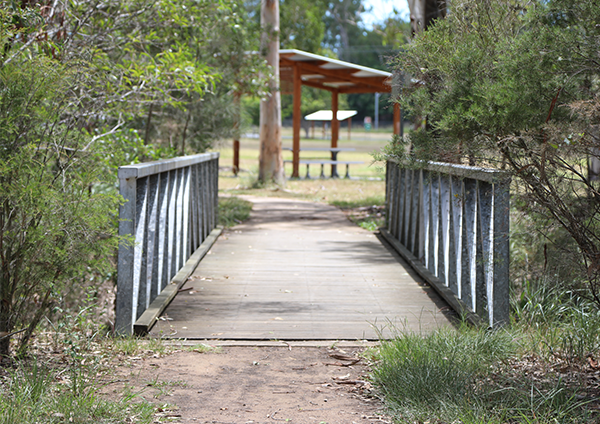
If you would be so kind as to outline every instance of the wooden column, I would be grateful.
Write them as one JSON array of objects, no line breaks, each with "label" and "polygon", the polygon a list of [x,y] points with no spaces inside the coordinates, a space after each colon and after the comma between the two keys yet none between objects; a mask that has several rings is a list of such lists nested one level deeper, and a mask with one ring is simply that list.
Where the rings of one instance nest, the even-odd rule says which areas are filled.
[{"label": "wooden column", "polygon": [[234,129],[233,150],[233,174],[237,177],[239,170],[239,165],[240,133],[240,126],[241,112],[240,99],[241,97],[239,93],[234,93],[234,120],[233,125]]},{"label": "wooden column", "polygon": [[300,142],[301,120],[301,90],[302,86],[301,75],[301,68],[296,64],[293,68],[294,75],[293,76],[294,79],[293,94],[293,165],[292,178],[299,178]]},{"label": "wooden column", "polygon": [[351,129],[352,121],[352,117],[349,117],[348,120],[348,140],[351,140]]},{"label": "wooden column", "polygon": [[[332,110],[331,133],[331,148],[338,148],[339,128],[339,122],[337,118],[338,106],[338,91],[332,91]],[[331,165],[331,177],[334,178],[338,177],[336,165]],[[331,152],[331,160],[336,160],[337,156],[337,152]]]},{"label": "wooden column", "polygon": [[401,115],[400,104],[398,103],[394,103],[393,125],[393,134],[397,135],[401,135]]}]

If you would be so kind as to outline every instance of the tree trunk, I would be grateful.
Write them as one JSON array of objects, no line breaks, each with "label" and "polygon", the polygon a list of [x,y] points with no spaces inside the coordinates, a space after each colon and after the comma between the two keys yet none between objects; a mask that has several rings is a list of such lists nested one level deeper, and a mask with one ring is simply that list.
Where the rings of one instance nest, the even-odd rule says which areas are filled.
[{"label": "tree trunk", "polygon": [[187,127],[188,129],[189,122],[191,118],[191,108],[190,108],[187,115],[183,131],[182,137],[181,156],[185,155],[186,139]]},{"label": "tree trunk", "polygon": [[436,19],[445,17],[447,12],[447,5],[446,0],[408,0],[408,6],[409,4],[411,27],[413,36],[418,33],[428,28]]},{"label": "tree trunk", "polygon": [[154,105],[155,104],[151,103],[149,108],[145,131],[144,141],[144,145],[148,145],[149,144],[149,140],[150,128],[152,116],[153,108]]},{"label": "tree trunk", "polygon": [[263,54],[265,54],[267,62],[273,69],[273,78],[268,82],[270,94],[265,100],[261,101],[260,112],[260,145],[259,168],[259,181],[264,183],[273,182],[280,185],[285,185],[285,178],[282,155],[281,136],[281,101],[279,87],[279,0],[261,0],[261,25],[263,29],[261,44]]}]

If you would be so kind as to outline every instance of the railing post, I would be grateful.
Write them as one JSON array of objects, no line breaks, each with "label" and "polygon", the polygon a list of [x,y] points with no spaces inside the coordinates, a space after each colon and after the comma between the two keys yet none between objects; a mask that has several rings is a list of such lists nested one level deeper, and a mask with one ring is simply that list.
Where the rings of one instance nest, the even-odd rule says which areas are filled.
[{"label": "railing post", "polygon": [[509,255],[510,257],[509,242],[510,212],[510,200],[509,183],[505,182],[499,182],[494,184],[493,227],[493,250],[494,254],[493,273],[493,295],[494,311],[491,324],[494,326],[508,324],[510,308],[509,299]]},{"label": "railing post", "polygon": [[[118,253],[118,260],[117,271],[121,284],[117,284],[116,307],[115,332],[122,335],[131,335],[133,331],[133,275],[134,253],[134,246],[121,240]],[[131,236],[134,232],[136,224],[136,214],[137,176],[128,178],[120,179],[120,194],[125,199],[125,203],[120,206],[119,237]]]}]

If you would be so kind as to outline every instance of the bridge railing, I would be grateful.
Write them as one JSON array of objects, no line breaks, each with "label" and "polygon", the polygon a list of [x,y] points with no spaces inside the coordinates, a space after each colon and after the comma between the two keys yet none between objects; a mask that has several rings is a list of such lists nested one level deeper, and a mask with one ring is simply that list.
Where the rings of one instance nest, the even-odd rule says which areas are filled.
[{"label": "bridge railing", "polygon": [[119,246],[118,259],[116,318],[115,331],[120,334],[131,334],[136,321],[170,282],[217,225],[218,191],[218,152],[195,155],[120,167],[118,173],[121,194],[126,201],[120,208],[119,235],[133,237],[133,243],[123,243]]},{"label": "bridge railing", "polygon": [[510,197],[509,193],[510,177],[502,171],[444,163],[430,163],[407,167],[393,161],[388,161],[386,175],[386,228],[381,231],[385,237],[442,296],[457,311],[465,314],[470,321],[486,322],[491,326],[500,325],[509,321],[509,221]]}]

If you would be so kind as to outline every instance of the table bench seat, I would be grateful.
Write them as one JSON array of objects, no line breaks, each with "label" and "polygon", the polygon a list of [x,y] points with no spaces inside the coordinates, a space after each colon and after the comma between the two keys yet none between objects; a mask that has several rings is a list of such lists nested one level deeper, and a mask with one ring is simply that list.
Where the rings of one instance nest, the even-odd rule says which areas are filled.
[{"label": "table bench seat", "polygon": [[[341,160],[319,159],[300,159],[299,162],[301,164],[306,165],[306,177],[304,178],[311,179],[309,169],[310,169],[310,165],[319,164],[321,165],[321,171],[320,178],[326,178],[324,172],[324,165],[346,165],[346,173],[345,178],[350,178],[349,169],[350,164],[363,164],[365,161],[349,161]],[[285,160],[284,162],[288,163],[292,163],[292,160]]]}]

